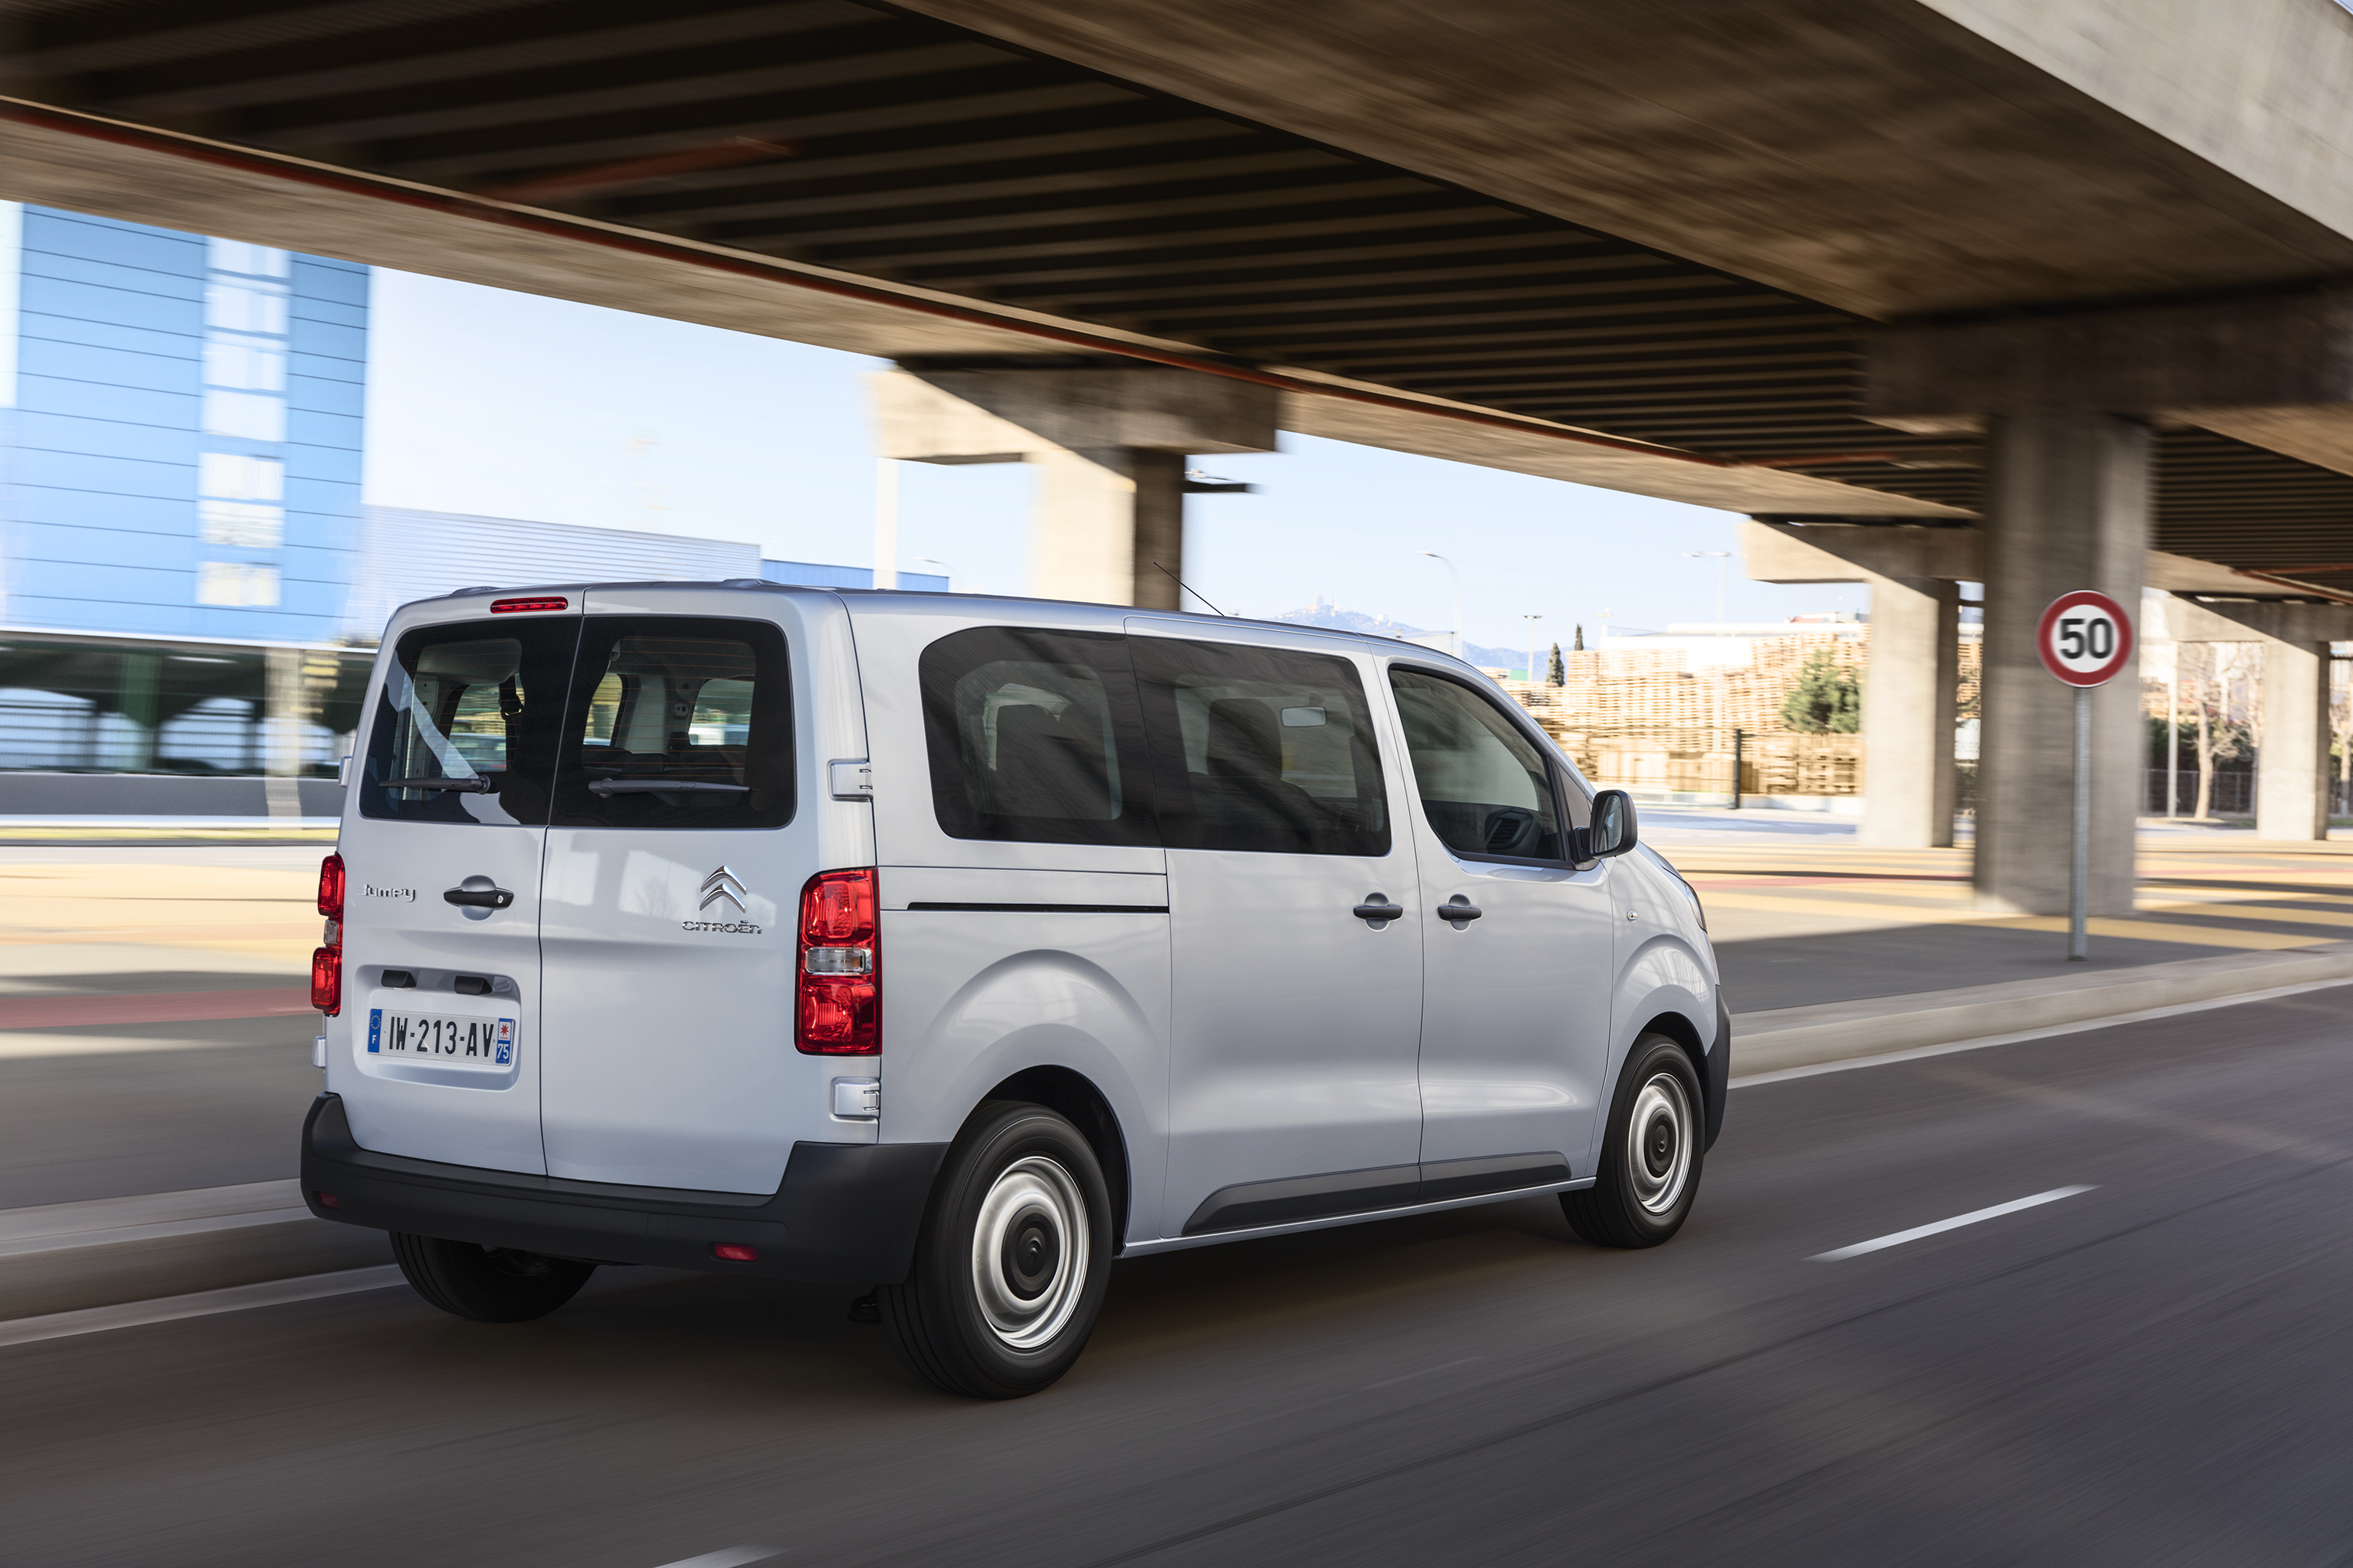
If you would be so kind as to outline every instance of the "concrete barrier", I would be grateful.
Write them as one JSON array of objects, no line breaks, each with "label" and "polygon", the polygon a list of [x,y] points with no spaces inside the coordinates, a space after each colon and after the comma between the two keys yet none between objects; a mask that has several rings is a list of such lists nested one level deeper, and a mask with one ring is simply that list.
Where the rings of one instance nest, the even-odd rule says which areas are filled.
[{"label": "concrete barrier", "polygon": [[2314,983],[2353,979],[2353,942],[2336,942],[2300,948],[2247,952],[1733,1016],[1733,1078],[2045,1028]]}]

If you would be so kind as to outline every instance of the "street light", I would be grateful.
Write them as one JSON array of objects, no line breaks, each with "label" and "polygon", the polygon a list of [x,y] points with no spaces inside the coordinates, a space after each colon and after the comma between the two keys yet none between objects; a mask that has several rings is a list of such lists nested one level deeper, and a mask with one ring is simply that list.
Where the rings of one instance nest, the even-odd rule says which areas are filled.
[{"label": "street light", "polygon": [[1718,626],[1725,624],[1725,572],[1730,552],[1726,551],[1683,552],[1688,558],[1717,558],[1718,563],[1717,598],[1716,606]]},{"label": "street light", "polygon": [[1462,632],[1463,605],[1461,584],[1459,572],[1452,562],[1446,555],[1424,550],[1419,554],[1440,561],[1448,569],[1453,584],[1453,627],[1451,633],[1453,653],[1458,658],[1463,657],[1463,636]]},{"label": "street light", "polygon": [[947,563],[934,558],[916,558],[917,564],[931,564],[940,567],[942,576],[948,578],[952,586],[953,572]]},{"label": "street light", "polygon": [[1536,630],[1535,623],[1543,618],[1542,615],[1524,615],[1523,619],[1528,622],[1528,657],[1526,668],[1526,679],[1532,686],[1537,683],[1535,660],[1535,652],[1536,641]]}]

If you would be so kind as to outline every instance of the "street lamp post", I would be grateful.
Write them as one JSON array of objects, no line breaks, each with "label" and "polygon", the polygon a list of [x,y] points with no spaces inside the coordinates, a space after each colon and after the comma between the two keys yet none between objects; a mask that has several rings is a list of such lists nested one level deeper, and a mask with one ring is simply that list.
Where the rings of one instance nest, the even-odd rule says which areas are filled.
[{"label": "street lamp post", "polygon": [[1528,622],[1528,656],[1525,677],[1532,686],[1537,682],[1535,660],[1535,653],[1536,643],[1536,622],[1544,617],[1540,615],[1524,615],[1523,619]]},{"label": "street lamp post", "polygon": [[1446,555],[1424,550],[1418,553],[1440,561],[1448,569],[1453,586],[1453,626],[1451,634],[1453,655],[1459,658],[1463,657],[1463,599],[1461,576],[1455,565]]},{"label": "street lamp post", "polygon": [[1726,551],[1683,552],[1688,558],[1716,558],[1718,564],[1716,606],[1716,621],[1719,626],[1725,623],[1725,575],[1730,552]]}]

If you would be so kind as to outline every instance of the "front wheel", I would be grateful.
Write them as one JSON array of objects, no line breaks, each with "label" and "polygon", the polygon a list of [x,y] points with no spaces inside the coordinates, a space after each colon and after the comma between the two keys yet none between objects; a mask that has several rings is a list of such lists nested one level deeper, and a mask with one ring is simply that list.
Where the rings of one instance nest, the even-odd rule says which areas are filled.
[{"label": "front wheel", "polygon": [[1074,1363],[1091,1335],[1107,1288],[1112,1239],[1108,1190],[1093,1151],[1071,1122],[1049,1109],[1028,1103],[993,1102],[980,1108],[951,1150],[922,1230],[910,1280],[877,1289],[878,1306],[895,1347],[913,1370],[944,1392],[986,1398],[1022,1397],[1050,1385]]},{"label": "front wheel", "polygon": [[575,1295],[596,1270],[593,1263],[395,1232],[389,1237],[396,1259],[408,1283],[429,1303],[454,1315],[477,1321],[512,1322],[540,1318],[556,1310]]},{"label": "front wheel", "polygon": [[1651,1247],[1672,1238],[1687,1216],[1699,1183],[1704,1145],[1700,1083],[1689,1056],[1677,1041],[1651,1033],[1636,1040],[1614,1095],[1595,1185],[1560,1195],[1564,1214],[1577,1235],[1592,1245],[1620,1247]]}]

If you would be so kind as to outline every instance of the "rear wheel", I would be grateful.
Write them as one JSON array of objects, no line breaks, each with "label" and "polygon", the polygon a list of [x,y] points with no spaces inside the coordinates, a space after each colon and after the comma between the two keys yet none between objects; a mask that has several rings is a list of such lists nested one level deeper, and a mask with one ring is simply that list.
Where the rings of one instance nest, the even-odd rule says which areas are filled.
[{"label": "rear wheel", "polygon": [[594,1274],[596,1264],[509,1249],[393,1232],[390,1237],[395,1258],[408,1283],[429,1303],[454,1315],[477,1321],[512,1322],[540,1318],[566,1303]]},{"label": "rear wheel", "polygon": [[1050,1386],[1073,1364],[1092,1332],[1107,1287],[1112,1238],[1108,1191],[1093,1151],[1071,1122],[1052,1110],[1028,1103],[991,1102],[980,1108],[949,1152],[920,1237],[910,1279],[877,1289],[881,1319],[899,1353],[918,1374],[944,1392],[986,1398],[1018,1398]]},{"label": "rear wheel", "polygon": [[1699,1079],[1685,1050],[1673,1039],[1656,1034],[1641,1037],[1631,1051],[1614,1096],[1595,1185],[1560,1195],[1565,1216],[1579,1237],[1592,1245],[1644,1248],[1671,1239],[1687,1216],[1699,1183],[1704,1150]]}]

